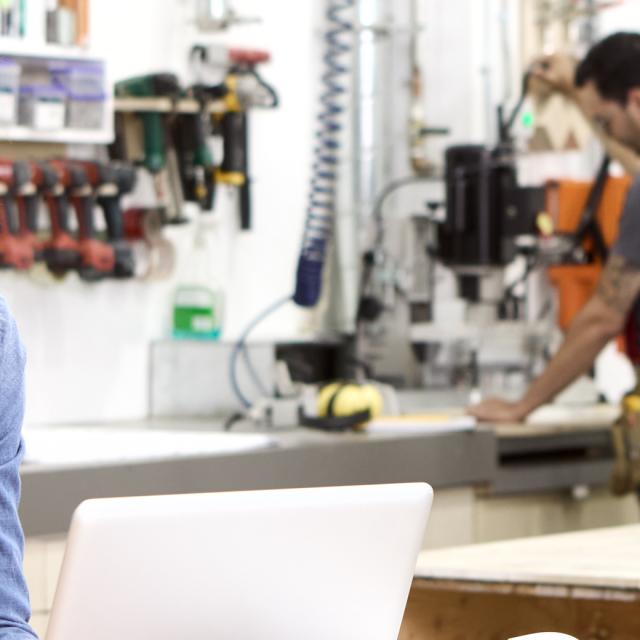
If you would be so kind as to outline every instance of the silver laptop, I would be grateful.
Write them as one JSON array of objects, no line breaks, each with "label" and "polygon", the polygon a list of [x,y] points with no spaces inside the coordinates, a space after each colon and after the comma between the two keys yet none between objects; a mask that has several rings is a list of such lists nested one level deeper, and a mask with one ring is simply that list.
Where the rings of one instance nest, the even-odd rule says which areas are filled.
[{"label": "silver laptop", "polygon": [[390,485],[90,500],[80,505],[74,515],[46,640],[271,640],[393,640],[397,639],[432,500],[432,489],[426,484]]}]

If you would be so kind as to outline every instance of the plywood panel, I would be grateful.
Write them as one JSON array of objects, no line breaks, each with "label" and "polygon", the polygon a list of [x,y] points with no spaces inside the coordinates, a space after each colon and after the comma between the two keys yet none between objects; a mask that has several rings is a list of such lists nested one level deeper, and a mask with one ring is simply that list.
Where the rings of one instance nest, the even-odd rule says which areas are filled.
[{"label": "plywood panel", "polygon": [[412,588],[399,640],[505,640],[511,637],[544,631],[552,631],[566,633],[582,640],[637,640],[640,636],[640,603],[574,598],[539,597],[534,595],[492,592],[466,592],[436,584],[417,581]]},{"label": "plywood panel", "polygon": [[640,591],[640,525],[628,526],[540,537],[424,552],[420,555],[416,571],[417,576],[432,579],[441,579],[513,585],[524,584],[537,584],[604,589]]}]

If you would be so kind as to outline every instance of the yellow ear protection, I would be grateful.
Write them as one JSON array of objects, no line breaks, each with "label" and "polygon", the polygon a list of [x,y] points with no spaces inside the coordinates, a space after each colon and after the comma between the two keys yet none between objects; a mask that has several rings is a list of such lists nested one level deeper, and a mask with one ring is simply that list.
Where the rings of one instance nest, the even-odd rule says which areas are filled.
[{"label": "yellow ear protection", "polygon": [[319,392],[317,402],[317,418],[301,415],[301,423],[305,426],[332,431],[343,431],[359,427],[382,413],[383,401],[381,394],[375,386],[370,384],[360,384],[352,382],[336,382],[324,386]]}]

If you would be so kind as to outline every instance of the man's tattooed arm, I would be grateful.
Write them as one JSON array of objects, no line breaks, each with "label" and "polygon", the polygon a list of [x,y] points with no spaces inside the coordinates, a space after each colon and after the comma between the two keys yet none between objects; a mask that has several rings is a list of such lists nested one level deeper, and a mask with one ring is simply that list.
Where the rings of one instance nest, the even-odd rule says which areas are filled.
[{"label": "man's tattooed arm", "polygon": [[640,269],[621,256],[613,254],[609,259],[602,273],[595,295],[612,310],[625,317],[640,293]]},{"label": "man's tattooed arm", "polygon": [[614,255],[608,260],[595,294],[575,318],[570,327],[560,348],[544,371],[533,383],[519,402],[511,403],[501,400],[491,399],[470,411],[481,420],[497,422],[505,420],[519,421],[535,409],[548,401],[592,366],[595,359],[605,345],[623,330],[627,315],[640,292],[640,269],[618,255]]}]

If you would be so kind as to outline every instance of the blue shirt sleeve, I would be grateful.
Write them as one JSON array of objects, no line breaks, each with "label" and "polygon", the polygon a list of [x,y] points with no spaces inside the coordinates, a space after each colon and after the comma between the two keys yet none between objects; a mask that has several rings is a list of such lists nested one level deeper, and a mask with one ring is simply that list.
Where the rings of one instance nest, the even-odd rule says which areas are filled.
[{"label": "blue shirt sleeve", "polygon": [[30,616],[30,606],[28,592],[22,569],[24,545],[23,533],[18,515],[18,504],[20,496],[20,482],[19,469],[24,447],[21,434],[25,398],[24,389],[25,352],[14,320],[10,313],[4,300],[0,297],[0,640],[32,640],[36,637],[28,623]]}]

